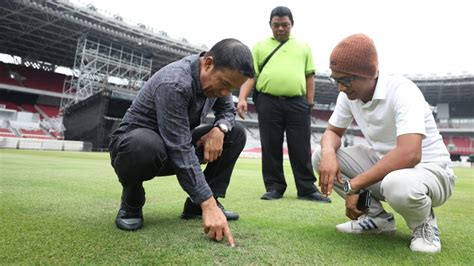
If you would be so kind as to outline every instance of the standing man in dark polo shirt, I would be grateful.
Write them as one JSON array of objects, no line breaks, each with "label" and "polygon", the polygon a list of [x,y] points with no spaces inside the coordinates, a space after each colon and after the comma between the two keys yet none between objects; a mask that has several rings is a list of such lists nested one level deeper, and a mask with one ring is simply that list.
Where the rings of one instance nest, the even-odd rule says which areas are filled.
[{"label": "standing man in dark polo shirt", "polygon": [[[315,184],[316,179],[311,164],[311,146],[310,113],[313,105],[314,91],[314,77],[315,69],[310,48],[307,44],[290,36],[291,30],[294,23],[292,14],[289,8],[280,6],[272,10],[269,24],[274,35],[259,42],[252,49],[254,65],[259,79],[249,79],[241,88],[237,110],[242,119],[247,109],[247,98],[255,84],[258,94],[256,102],[262,150],[262,170],[266,193],[260,198],[266,200],[281,199],[287,187],[283,170],[283,144],[285,131],[288,147],[289,157],[297,189],[299,199],[321,202],[329,202],[331,200],[321,195]],[[267,62],[262,71],[261,67],[271,53],[281,42],[285,42]]]},{"label": "standing man in dark polo shirt", "polygon": [[[243,127],[235,123],[235,110],[231,95],[232,90],[239,87],[249,78],[254,76],[251,53],[248,47],[234,39],[226,39],[217,43],[207,52],[186,57],[164,67],[152,76],[140,91],[125,115],[118,129],[113,133],[110,145],[111,163],[123,188],[120,209],[116,218],[116,225],[120,230],[139,230],[143,225],[142,207],[145,203],[145,192],[142,183],[157,176],[176,174],[180,185],[189,195],[185,203],[181,218],[188,219],[202,216],[204,231],[209,234],[211,239],[219,241],[226,237],[232,246],[234,242],[227,220],[237,220],[239,216],[235,213],[225,210],[216,198],[225,196],[234,166],[246,142],[246,136]],[[215,120],[213,124],[198,127],[203,119],[212,109],[215,115]],[[202,172],[200,163],[207,163],[206,169]]]}]

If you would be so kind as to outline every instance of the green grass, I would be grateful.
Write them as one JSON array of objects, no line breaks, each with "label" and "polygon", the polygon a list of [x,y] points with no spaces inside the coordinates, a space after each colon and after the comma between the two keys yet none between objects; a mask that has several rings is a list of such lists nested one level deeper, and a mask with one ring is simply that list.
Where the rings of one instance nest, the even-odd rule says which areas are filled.
[{"label": "green grass", "polygon": [[412,253],[408,247],[411,233],[400,216],[396,215],[398,232],[395,236],[346,235],[336,232],[335,225],[346,221],[344,214],[344,202],[334,194],[332,204],[321,204],[297,200],[289,163],[285,162],[289,186],[284,199],[276,201],[263,201],[258,199],[264,191],[260,170],[260,159],[239,159],[226,198],[222,201],[227,208],[241,214],[241,220],[229,223],[238,246],[235,250],[222,243],[211,242],[202,231],[200,220],[184,221],[179,218],[186,195],[182,190],[174,176],[156,178],[145,183],[147,202],[144,208],[145,227],[137,232],[124,232],[115,228],[114,221],[119,203],[121,188],[111,167],[107,153],[84,153],[8,150],[0,149],[0,264],[210,264],[410,264],[472,264],[474,250],[474,228],[471,223],[474,212],[474,169],[455,169],[458,178],[454,193],[450,200],[436,211],[440,228],[443,249],[440,254],[431,255]]}]

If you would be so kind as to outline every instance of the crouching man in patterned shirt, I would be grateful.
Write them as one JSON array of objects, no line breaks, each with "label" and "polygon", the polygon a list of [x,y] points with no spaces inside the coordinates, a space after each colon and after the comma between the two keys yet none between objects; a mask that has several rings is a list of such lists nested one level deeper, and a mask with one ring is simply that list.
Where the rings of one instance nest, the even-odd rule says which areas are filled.
[{"label": "crouching man in patterned shirt", "polygon": [[[395,233],[395,217],[384,210],[380,201],[385,201],[398,213],[402,216],[413,233],[410,247],[413,251],[433,253],[441,251],[441,246],[436,218],[433,208],[442,205],[451,195],[455,180],[449,154],[438,131],[432,113],[421,92],[415,84],[406,78],[379,74],[377,53],[373,40],[362,34],[356,34],[343,39],[333,50],[330,57],[331,80],[340,91],[335,108],[321,142],[321,148],[313,154],[313,166],[320,176],[319,182],[323,194],[329,195],[333,187],[337,193],[345,198],[346,216],[353,220],[336,226],[337,231],[348,233]],[[341,147],[341,137],[354,118],[370,146]],[[356,207],[361,194],[365,189],[372,193],[371,204],[366,213]]]},{"label": "crouching man in patterned shirt", "polygon": [[[246,142],[246,135],[243,127],[235,123],[235,110],[231,95],[232,90],[239,88],[249,78],[254,76],[251,50],[237,39],[224,39],[216,44],[207,52],[186,57],[162,68],[150,78],[141,90],[126,113],[119,127],[112,135],[110,146],[111,163],[123,188],[120,208],[116,218],[116,225],[119,229],[132,231],[142,228],[144,220],[141,209],[145,203],[145,194],[143,182],[152,179],[156,176],[176,175],[181,186],[190,196],[186,200],[181,218],[186,219],[202,217],[204,230],[211,239],[219,241],[225,237],[233,247],[234,240],[226,220],[238,220],[238,214],[225,210],[217,199],[225,197],[234,166]],[[200,125],[202,120],[212,109],[216,119],[212,125]],[[203,163],[208,163],[203,172],[199,165]]]}]

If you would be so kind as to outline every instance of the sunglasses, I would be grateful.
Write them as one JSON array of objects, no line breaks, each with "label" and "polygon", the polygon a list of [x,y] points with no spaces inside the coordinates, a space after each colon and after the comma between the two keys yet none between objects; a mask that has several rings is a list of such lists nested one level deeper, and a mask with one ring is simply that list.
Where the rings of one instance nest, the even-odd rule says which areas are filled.
[{"label": "sunglasses", "polygon": [[331,76],[328,77],[328,78],[330,82],[334,84],[336,87],[340,84],[347,88],[351,88],[352,84],[352,81],[357,80],[359,80],[363,78],[355,77],[351,77],[335,78]]}]

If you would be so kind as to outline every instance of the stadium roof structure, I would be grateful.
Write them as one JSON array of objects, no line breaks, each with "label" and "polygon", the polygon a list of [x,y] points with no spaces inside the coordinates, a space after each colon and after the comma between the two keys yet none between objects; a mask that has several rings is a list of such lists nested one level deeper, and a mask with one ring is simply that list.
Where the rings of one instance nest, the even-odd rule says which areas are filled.
[{"label": "stadium roof structure", "polygon": [[171,38],[164,32],[156,33],[142,24],[132,25],[123,21],[120,16],[107,17],[92,6],[81,6],[75,5],[65,0],[2,0],[0,7],[0,52],[21,57],[27,60],[45,62],[60,66],[73,68],[78,39],[83,36],[92,39],[101,39],[127,46],[150,56],[153,61],[152,72],[171,62],[179,59],[187,55],[199,52],[206,48],[191,44],[186,41]]},{"label": "stadium roof structure", "polygon": [[[465,75],[461,76],[451,76],[441,77],[435,76],[431,77],[411,76],[405,76],[411,80],[419,87],[428,103],[433,106],[435,106],[439,103],[466,102],[474,102],[474,75]],[[315,100],[321,104],[328,104],[335,103],[339,92],[333,84],[328,79],[328,74],[324,73],[316,73],[316,89]]]},{"label": "stadium roof structure", "polygon": [[[193,45],[181,39],[173,39],[163,32],[155,32],[146,26],[141,24],[134,25],[126,22],[119,16],[108,16],[100,12],[94,6],[82,6],[74,4],[66,0],[0,0],[0,53],[18,56],[27,61],[38,61],[55,65],[73,68],[78,42],[82,36],[92,40],[105,40],[111,43],[125,46],[149,56],[152,60],[152,73],[169,63],[191,54],[207,49],[201,46]],[[462,76],[431,77],[417,76],[408,77],[419,86],[428,102],[434,106],[438,103],[461,102],[474,102],[474,75],[464,75]],[[339,93],[327,78],[328,73],[316,73],[316,101],[321,104],[334,104]]]}]

